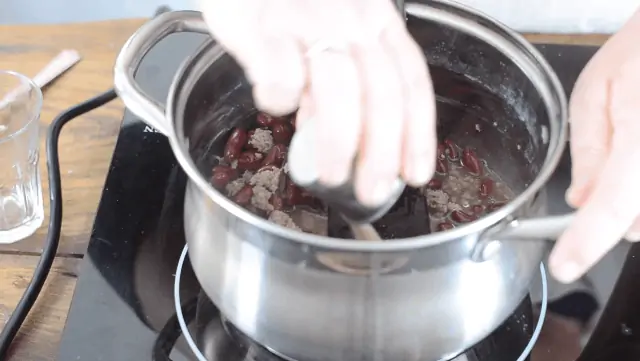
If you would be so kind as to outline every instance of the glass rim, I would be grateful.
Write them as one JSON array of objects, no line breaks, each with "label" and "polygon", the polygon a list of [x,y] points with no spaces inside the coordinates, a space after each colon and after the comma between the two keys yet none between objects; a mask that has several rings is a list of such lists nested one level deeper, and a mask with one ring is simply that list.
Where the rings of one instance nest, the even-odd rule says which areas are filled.
[{"label": "glass rim", "polygon": [[22,74],[15,71],[9,70],[4,70],[0,69],[0,75],[8,75],[13,76],[17,78],[22,82],[28,85],[31,90],[35,91],[36,101],[34,108],[35,108],[30,117],[21,127],[14,131],[8,134],[4,135],[0,134],[0,144],[11,140],[17,136],[25,131],[35,120],[39,119],[40,114],[43,106],[43,94],[41,89],[35,83],[32,79]]}]

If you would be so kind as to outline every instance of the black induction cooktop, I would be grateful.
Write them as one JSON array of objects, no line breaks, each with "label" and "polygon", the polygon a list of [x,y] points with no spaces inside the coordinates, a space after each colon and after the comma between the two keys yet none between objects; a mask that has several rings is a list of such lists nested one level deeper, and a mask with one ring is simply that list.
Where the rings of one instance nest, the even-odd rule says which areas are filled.
[{"label": "black induction cooktop", "polygon": [[[58,360],[197,360],[186,343],[178,324],[174,305],[173,288],[175,271],[184,243],[182,212],[186,176],[177,165],[166,138],[126,111],[100,203],[88,248],[81,270],[60,347]],[[636,361],[640,358],[640,304],[640,246],[632,246],[618,282],[598,325],[580,356],[580,361]],[[187,262],[184,268],[181,285],[182,310],[190,331],[209,360],[241,361],[260,360],[282,360],[254,343],[225,321],[201,290]],[[170,83],[179,64],[205,40],[202,36],[184,33],[171,35],[153,48],[143,61],[135,77],[143,89],[163,103]],[[516,360],[531,336],[531,327],[516,326],[524,320],[533,323],[535,305],[527,298],[507,321],[487,339],[457,358],[456,361]],[[569,94],[580,71],[597,49],[589,47],[539,45],[540,49],[554,67]],[[563,194],[569,183],[570,157],[566,154],[549,188],[550,211],[556,213],[566,211]],[[572,361],[549,349],[536,352],[539,358],[532,361]],[[561,307],[567,315],[584,306],[570,300]]]}]

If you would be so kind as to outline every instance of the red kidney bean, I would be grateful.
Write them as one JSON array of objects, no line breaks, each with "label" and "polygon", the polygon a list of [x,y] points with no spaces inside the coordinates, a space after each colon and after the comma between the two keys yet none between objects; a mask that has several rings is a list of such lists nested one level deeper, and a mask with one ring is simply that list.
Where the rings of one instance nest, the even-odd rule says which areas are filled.
[{"label": "red kidney bean", "polygon": [[274,210],[282,210],[284,207],[284,200],[279,195],[273,194],[272,194],[269,200],[269,202],[274,208]]},{"label": "red kidney bean", "polygon": [[225,145],[224,152],[224,158],[227,162],[231,162],[239,158],[243,148],[247,142],[248,138],[247,133],[244,129],[239,128],[235,128],[232,132],[227,141]]},{"label": "red kidney bean", "polygon": [[300,190],[300,203],[298,204],[303,204],[312,207],[318,206],[320,201],[311,194],[304,189],[299,188]]},{"label": "red kidney bean", "polygon": [[250,204],[248,204],[243,207],[246,209],[250,212],[259,217],[266,219],[268,218],[268,215],[266,211],[259,209],[254,206]]},{"label": "red kidney bean", "polygon": [[445,160],[446,158],[445,150],[446,148],[444,144],[438,144],[437,149],[437,159],[441,160]]},{"label": "red kidney bean", "polygon": [[450,161],[458,161],[460,158],[459,150],[453,141],[446,139],[444,142],[444,153]]},{"label": "red kidney bean", "polygon": [[481,163],[476,155],[474,151],[469,148],[465,148],[462,154],[462,165],[471,173],[475,175],[482,175],[482,167]]},{"label": "red kidney bean", "polygon": [[224,188],[228,183],[237,178],[238,174],[236,170],[228,166],[219,165],[213,168],[212,173],[211,182],[214,187],[220,189]]},{"label": "red kidney bean", "polygon": [[436,162],[436,172],[443,175],[447,174],[448,170],[448,164],[446,160],[440,159],[438,158]]},{"label": "red kidney bean", "polygon": [[471,207],[473,214],[480,216],[484,211],[484,207],[483,206],[478,204],[479,205],[474,205]]},{"label": "red kidney bean", "polygon": [[253,151],[257,151],[257,150],[250,142],[254,135],[256,130],[254,129],[252,129],[247,132],[247,141],[245,145],[244,149]]},{"label": "red kidney bean", "polygon": [[507,203],[498,202],[500,203],[493,203],[487,206],[487,211],[490,213],[495,211],[503,207]]},{"label": "red kidney bean", "polygon": [[477,218],[475,215],[469,214],[463,211],[459,210],[454,210],[456,211],[451,212],[451,219],[458,223],[467,223],[476,220]]},{"label": "red kidney bean", "polygon": [[271,166],[281,167],[283,164],[286,157],[287,147],[283,144],[277,144],[271,148],[264,159],[262,166]]},{"label": "red kidney bean", "polygon": [[278,187],[276,191],[279,194],[284,194],[287,187],[290,181],[289,177],[287,176],[285,172],[282,172],[280,175],[279,181],[278,183]]},{"label": "red kidney bean", "polygon": [[254,171],[260,168],[263,159],[263,155],[256,151],[247,151],[240,154],[238,158],[238,169]]},{"label": "red kidney bean", "polygon": [[273,124],[276,118],[270,115],[263,112],[259,112],[257,115],[256,120],[259,125],[265,127],[271,127]]},{"label": "red kidney bean", "polygon": [[303,204],[303,196],[300,188],[288,178],[287,179],[283,197],[285,204],[292,206]]},{"label": "red kidney bean", "polygon": [[427,185],[427,188],[434,190],[436,190],[441,189],[443,184],[441,180],[440,179],[432,178]]},{"label": "red kidney bean", "polygon": [[234,202],[240,205],[245,205],[249,204],[251,199],[253,195],[253,190],[252,186],[249,185],[245,185],[241,190],[237,192],[233,198]]},{"label": "red kidney bean", "polygon": [[294,133],[296,128],[297,112],[293,112],[295,113],[292,113],[289,119],[290,122],[292,127],[292,130]]},{"label": "red kidney bean", "polygon": [[448,222],[442,222],[437,225],[437,231],[443,231],[451,229],[455,228],[454,227],[454,225],[452,223]]},{"label": "red kidney bean", "polygon": [[489,196],[492,192],[494,187],[494,183],[492,179],[486,178],[481,181],[479,189],[479,195],[481,198],[485,198]]},{"label": "red kidney bean", "polygon": [[273,137],[276,144],[281,144],[288,145],[292,137],[293,133],[292,127],[290,123],[286,122],[275,122],[271,128]]}]

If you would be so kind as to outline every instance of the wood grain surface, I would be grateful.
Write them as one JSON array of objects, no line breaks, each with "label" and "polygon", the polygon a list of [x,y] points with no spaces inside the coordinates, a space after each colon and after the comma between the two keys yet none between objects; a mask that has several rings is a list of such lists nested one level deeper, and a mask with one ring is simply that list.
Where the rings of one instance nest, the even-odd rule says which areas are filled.
[{"label": "wood grain surface", "polygon": [[[142,24],[142,19],[107,22],[52,26],[0,26],[0,69],[10,69],[32,77],[62,49],[75,49],[82,55],[82,61],[44,90],[44,104],[41,117],[41,134],[40,167],[44,184],[45,211],[48,215],[48,194],[45,159],[44,140],[47,127],[55,116],[65,109],[102,92],[112,87],[112,66],[120,48],[130,35]],[[65,127],[60,142],[60,158],[61,162],[64,218],[59,254],[80,254],[84,252],[92,225],[95,211],[120,125],[123,108],[121,102],[115,101],[86,115],[79,121],[74,121]],[[0,250],[11,250],[36,254],[40,252],[46,231],[45,225],[34,236],[13,245],[2,246]]]},{"label": "wood grain surface", "polygon": [[[42,173],[46,218],[43,226],[32,236],[16,244],[0,246],[0,326],[4,323],[19,300],[30,280],[41,251],[46,233],[49,207],[44,144],[46,129],[54,117],[62,111],[112,87],[112,67],[118,51],[127,38],[142,24],[143,20],[123,20],[95,23],[49,26],[0,26],[0,69],[13,70],[32,77],[46,64],[63,49],[76,49],[82,56],[82,61],[43,91],[45,99],[40,122],[41,135],[40,168]],[[76,282],[76,267],[85,251],[121,121],[123,107],[120,101],[114,101],[67,125],[62,132],[59,149],[61,166],[64,216],[58,259],[42,293],[13,347],[11,360],[29,361],[55,360],[59,342]]]},{"label": "wood grain surface", "polygon": [[[60,141],[60,160],[61,164],[64,214],[60,247],[53,271],[37,303],[14,345],[11,360],[54,360],[77,278],[76,271],[87,245],[95,214],[121,122],[123,106],[120,101],[115,101],[82,117],[83,121],[74,121],[64,128]],[[44,91],[45,100],[41,118],[41,159],[45,158],[44,146],[45,132],[52,119],[63,110],[112,87],[112,66],[118,51],[127,39],[145,20],[133,19],[92,23],[32,26],[0,26],[0,69],[13,70],[32,77],[62,49],[75,49],[81,53],[83,60]],[[0,325],[4,324],[28,284],[42,248],[46,232],[46,223],[32,236],[16,244],[0,246]],[[570,35],[528,35],[529,40],[540,42],[598,45],[606,41],[607,35],[574,36]],[[48,193],[45,164],[42,160],[40,164],[44,186],[45,210],[48,215]]]}]

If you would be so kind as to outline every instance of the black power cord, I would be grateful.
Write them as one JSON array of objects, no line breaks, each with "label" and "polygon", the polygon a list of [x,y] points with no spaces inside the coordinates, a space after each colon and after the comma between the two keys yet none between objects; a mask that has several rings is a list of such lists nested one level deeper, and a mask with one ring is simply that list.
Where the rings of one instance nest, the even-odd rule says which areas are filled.
[{"label": "black power cord", "polygon": [[[170,354],[182,332],[178,319],[177,314],[174,314],[166,323],[159,333],[152,349],[152,361],[172,361],[169,357]],[[182,305],[181,310],[184,319],[187,324],[191,323],[196,316],[196,314],[198,303],[198,297],[196,296]]]},{"label": "black power cord", "polygon": [[68,109],[56,117],[49,127],[46,142],[47,167],[48,171],[50,206],[50,215],[47,236],[42,254],[33,274],[32,279],[11,316],[0,334],[0,360],[5,360],[12,343],[19,330],[39,295],[49,273],[57,252],[61,230],[61,225],[63,213],[62,206],[62,197],[58,149],[59,136],[65,124],[75,118],[99,107],[117,98],[115,90],[111,89],[106,92]]}]

